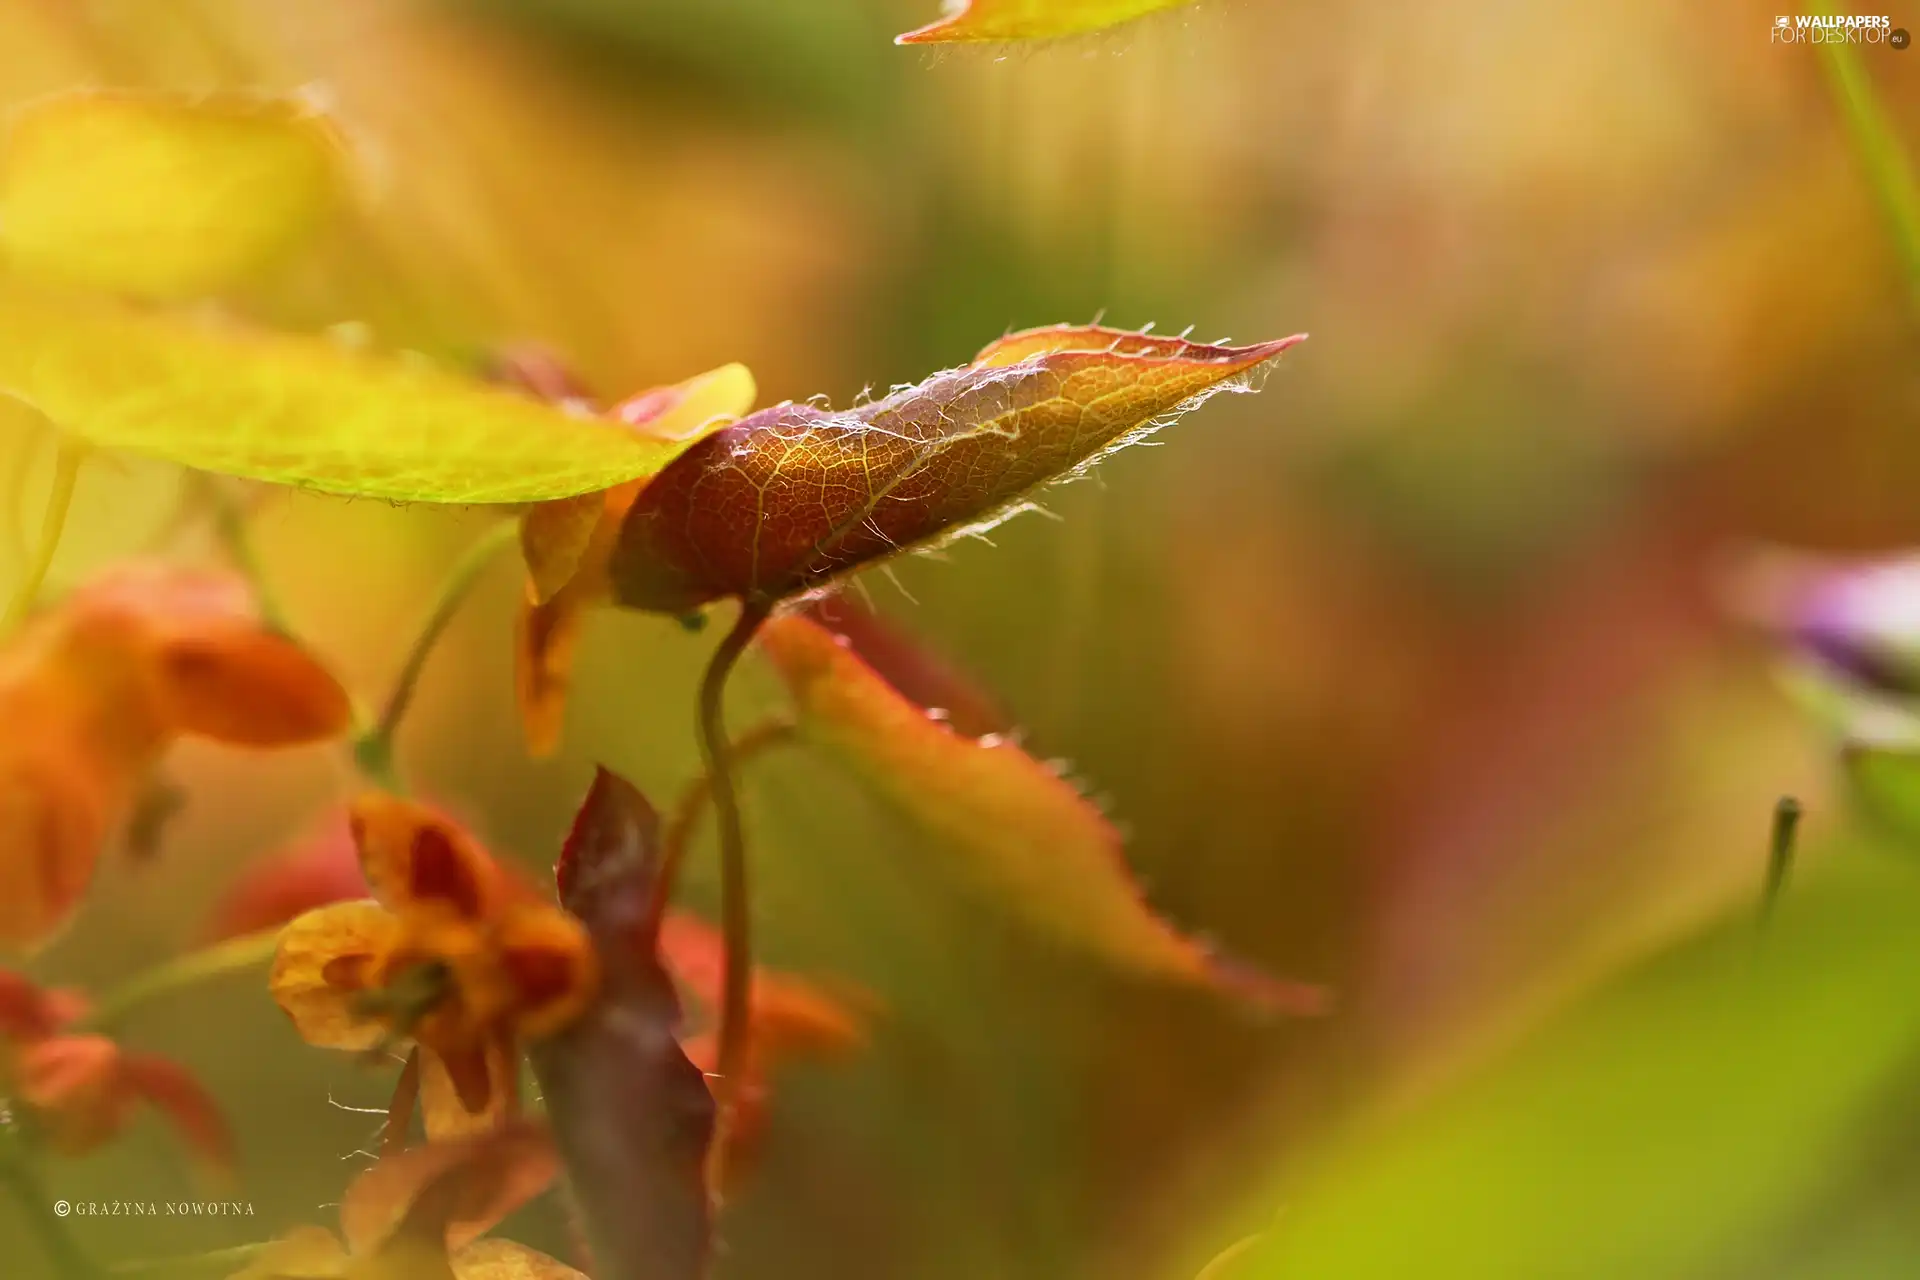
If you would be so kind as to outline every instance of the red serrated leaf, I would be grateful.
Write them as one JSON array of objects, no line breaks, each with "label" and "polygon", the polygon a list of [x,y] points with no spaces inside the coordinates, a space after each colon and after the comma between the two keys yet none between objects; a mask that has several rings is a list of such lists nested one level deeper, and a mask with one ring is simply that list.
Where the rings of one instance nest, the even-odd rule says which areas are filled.
[{"label": "red serrated leaf", "polygon": [[868,668],[840,638],[801,615],[775,618],[761,630],[759,644],[792,691],[806,737],[830,750],[960,856],[955,867],[963,876],[1044,932],[1139,974],[1225,989],[1277,1011],[1320,1012],[1326,1001],[1321,989],[1275,980],[1219,959],[1208,946],[1174,929],[1150,909],[1126,861],[1119,833],[1100,811],[1054,771],[1002,736],[967,738],[904,697]]},{"label": "red serrated leaf", "polygon": [[570,1173],[584,1231],[599,1280],[680,1280],[704,1275],[710,1250],[711,1221],[705,1170],[715,1111],[705,1080],[674,1039],[681,1018],[678,1000],[651,940],[659,861],[654,810],[635,787],[601,769],[580,811],[555,873],[563,903],[585,923],[603,962],[600,998],[567,1030],[529,1049],[559,1149]]},{"label": "red serrated leaf", "polygon": [[1013,723],[994,697],[941,655],[882,616],[841,594],[814,601],[804,611],[806,615],[837,635],[844,637],[861,660],[900,694],[945,721],[956,732],[972,738],[1012,730]]},{"label": "red serrated leaf", "polygon": [[629,511],[609,564],[616,600],[627,607],[678,613],[728,595],[763,604],[806,592],[847,571],[913,547],[986,527],[1016,510],[1032,491],[1127,443],[1223,388],[1245,386],[1243,376],[1279,355],[1298,337],[1246,347],[1219,347],[1097,328],[1057,327],[1009,337],[987,348],[973,365],[939,374],[874,402],[843,412],[790,403],[763,410],[700,440],[646,485]]}]

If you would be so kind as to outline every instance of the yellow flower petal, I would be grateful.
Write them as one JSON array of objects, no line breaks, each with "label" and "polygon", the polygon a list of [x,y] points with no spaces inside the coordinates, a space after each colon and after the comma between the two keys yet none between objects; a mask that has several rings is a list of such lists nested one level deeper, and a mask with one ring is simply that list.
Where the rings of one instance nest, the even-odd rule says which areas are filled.
[{"label": "yellow flower petal", "polygon": [[305,1040],[317,1046],[360,1051],[378,1045],[387,1034],[383,1023],[355,1010],[355,1000],[373,982],[402,938],[399,918],[376,902],[363,900],[329,905],[299,916],[284,930],[269,978],[270,991]]}]

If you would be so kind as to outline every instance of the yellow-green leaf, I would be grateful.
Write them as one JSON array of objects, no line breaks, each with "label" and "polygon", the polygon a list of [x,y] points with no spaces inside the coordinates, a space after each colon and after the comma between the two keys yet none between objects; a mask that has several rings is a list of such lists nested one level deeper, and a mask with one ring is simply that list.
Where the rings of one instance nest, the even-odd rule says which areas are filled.
[{"label": "yellow-green leaf", "polygon": [[[1763,929],[1750,908],[1629,971],[1474,1075],[1412,1107],[1398,1104],[1354,1125],[1317,1155],[1285,1143],[1260,1207],[1285,1206],[1229,1273],[1236,1280],[1382,1280],[1502,1277],[1680,1277],[1839,1274],[1811,1264],[1858,1229],[1835,1194],[1874,1184],[1906,1141],[1892,1119],[1909,1090],[1920,1039],[1920,880],[1909,863],[1855,847],[1810,859]],[[1790,1256],[1796,1263],[1772,1274],[1758,1260]]]},{"label": "yellow-green leaf", "polygon": [[689,443],[649,438],[615,423],[580,416],[505,389],[486,386],[418,361],[354,352],[322,339],[266,333],[142,314],[100,303],[0,284],[0,389],[27,401],[64,430],[94,445],[154,456],[204,470],[351,496],[448,503],[520,503],[555,499],[614,486],[660,469]]},{"label": "yellow-green leaf", "polygon": [[1298,1012],[1318,1011],[1325,1001],[1320,989],[1276,980],[1224,960],[1199,940],[1181,932],[1152,911],[1128,865],[1118,830],[1066,780],[1001,735],[969,738],[895,690],[834,633],[800,614],[774,618],[760,631],[759,642],[798,704],[802,731],[954,851],[956,874],[1047,935],[1142,976],[1231,990],[1269,1008]]},{"label": "yellow-green leaf", "polygon": [[23,108],[11,121],[0,157],[0,243],[11,268],[42,278],[153,299],[191,298],[224,288],[287,253],[337,204],[342,188],[343,146],[333,125],[305,99],[228,94],[199,97],[117,91],[80,91],[42,99]]},{"label": "yellow-green leaf", "polygon": [[1124,23],[1158,11],[1182,7],[1193,0],[961,0],[936,22],[898,36],[895,43],[986,42],[1044,39],[1084,33]]}]

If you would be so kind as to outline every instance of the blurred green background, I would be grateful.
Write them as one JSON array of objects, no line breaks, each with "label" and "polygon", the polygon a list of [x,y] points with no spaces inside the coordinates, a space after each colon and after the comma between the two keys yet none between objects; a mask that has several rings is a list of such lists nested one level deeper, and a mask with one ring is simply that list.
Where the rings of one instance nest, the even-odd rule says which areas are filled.
[{"label": "blurred green background", "polygon": [[[1815,1277],[1920,1273],[1920,870],[1848,828],[1817,730],[1774,684],[1767,651],[1728,622],[1718,589],[1726,559],[1760,543],[1856,552],[1920,542],[1915,321],[1900,265],[1813,50],[1769,43],[1773,10],[1752,3],[1214,0],[1094,38],[929,56],[890,39],[933,18],[933,0],[3,0],[0,104],[80,84],[318,91],[351,135],[357,202],[320,245],[240,298],[245,314],[288,329],[360,325],[373,343],[460,364],[505,341],[547,344],[609,398],[740,359],[759,375],[763,399],[852,396],[959,363],[1006,329],[1088,318],[1247,340],[1311,331],[1256,397],[1229,397],[1047,500],[1051,512],[864,580],[875,604],[963,663],[1005,702],[1036,756],[1065,759],[1122,824],[1157,905],[1238,955],[1339,989],[1335,1017],[1262,1026],[1205,997],[1146,988],[1050,948],[945,882],[922,836],[820,761],[774,758],[747,785],[765,958],[869,987],[888,1010],[862,1058],[786,1078],[764,1167],[724,1223],[723,1277],[1188,1277],[1241,1236],[1267,1233],[1230,1276]],[[529,867],[549,862],[596,760],[666,801],[695,770],[691,691],[712,639],[638,616],[594,620],[563,756],[526,762],[511,705],[510,620],[521,585],[503,563],[437,653],[401,747],[414,778]],[[129,1036],[201,1070],[241,1134],[248,1220],[96,1219],[75,1229],[106,1260],[219,1248],[320,1221],[364,1156],[388,1080],[298,1041],[252,974],[145,1009]],[[111,859],[79,924],[34,970],[56,981],[102,985],[192,945],[219,890],[250,858],[300,837],[351,780],[324,752],[262,759],[188,745],[173,764],[191,799],[150,864]],[[485,521],[475,513],[269,494],[255,516],[266,567],[300,629],[366,697],[383,689],[440,574]],[[159,464],[109,462],[84,475],[58,581],[148,546],[171,512],[178,475]],[[51,1170],[48,1191],[76,1201],[199,1195],[169,1134],[147,1121],[111,1151]],[[1808,803],[1808,861],[1765,939],[1753,927],[1770,805],[1785,791]],[[1920,134],[1920,55],[1861,53],[1895,127]],[[26,1236],[0,1206],[0,1274],[38,1275]],[[551,1204],[506,1233],[564,1253]],[[749,666],[735,706],[776,702],[772,678]],[[714,868],[698,858],[688,891],[711,910]]]}]

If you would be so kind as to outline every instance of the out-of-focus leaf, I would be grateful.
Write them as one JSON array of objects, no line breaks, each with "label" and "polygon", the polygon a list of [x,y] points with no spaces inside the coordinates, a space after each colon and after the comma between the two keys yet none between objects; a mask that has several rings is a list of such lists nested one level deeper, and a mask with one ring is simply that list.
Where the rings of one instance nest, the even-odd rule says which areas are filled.
[{"label": "out-of-focus leaf", "polygon": [[454,1249],[473,1241],[552,1185],[560,1170],[550,1135],[542,1126],[526,1121],[511,1121],[479,1133],[413,1147],[386,1155],[355,1179],[340,1202],[340,1225],[352,1253],[371,1252],[394,1232],[426,1190],[438,1184],[445,1190],[444,1245]]},{"label": "out-of-focus leaf", "polygon": [[1920,718],[1894,707],[1875,707],[1855,714],[1849,738],[1841,752],[1844,772],[1855,802],[1868,818],[1909,845],[1920,846]]},{"label": "out-of-focus leaf", "polygon": [[608,488],[658,470],[683,447],[554,408],[502,387],[490,387],[414,361],[350,352],[325,340],[190,323],[5,284],[0,286],[0,388],[28,402],[70,434],[95,445],[149,455],[200,469],[350,496],[448,503],[519,503],[555,499]]},{"label": "out-of-focus leaf", "polygon": [[956,869],[981,890],[1043,932],[1145,976],[1226,989],[1273,1008],[1296,1012],[1318,1012],[1326,1001],[1320,989],[1277,981],[1222,960],[1201,942],[1180,932],[1152,911],[1126,862],[1120,834],[1102,813],[1057,773],[1000,735],[969,739],[897,692],[862,662],[838,637],[803,616],[774,618],[761,632],[760,645],[793,693],[804,734],[848,764],[856,773],[956,852]]},{"label": "out-of-focus leaf", "polygon": [[1889,1088],[1904,1087],[1920,1043],[1920,879],[1900,861],[1846,850],[1797,880],[1764,929],[1745,911],[1626,975],[1492,1067],[1411,1113],[1402,1110],[1358,1128],[1263,1198],[1284,1205],[1237,1278],[1563,1276],[1567,1277],[1751,1275],[1771,1232],[1789,1229],[1795,1211],[1815,1203],[1874,1134],[1862,1125]]},{"label": "out-of-focus leaf", "polygon": [[186,298],[219,290],[288,251],[330,210],[340,196],[342,144],[338,133],[310,101],[229,94],[199,97],[117,91],[77,91],[34,102],[14,116],[0,160],[0,242],[7,265],[41,277],[153,299]]},{"label": "out-of-focus leaf", "polygon": [[1018,510],[1031,492],[1144,435],[1221,389],[1246,388],[1245,376],[1298,341],[1292,338],[1245,347],[1216,347],[1097,328],[1054,327],[1004,339],[983,351],[978,362],[844,412],[791,403],[762,410],[700,440],[645,486],[629,512],[610,562],[615,599],[627,607],[678,613],[726,595],[763,603],[804,593],[839,574],[916,546],[985,529]]},{"label": "out-of-focus leaf", "polygon": [[1193,0],[954,0],[944,17],[931,24],[895,37],[898,44],[957,42],[999,42],[1053,38],[1094,31],[1133,20],[1159,11],[1183,7]]},{"label": "out-of-focus leaf", "polygon": [[681,1011],[671,981],[660,962],[652,920],[659,862],[657,816],[643,796],[627,782],[602,769],[584,802],[555,871],[562,903],[585,923],[603,960],[601,997],[567,1030],[529,1049],[559,1149],[566,1164],[598,1280],[678,1280],[704,1276],[710,1251],[711,1215],[704,1171],[714,1125],[714,1105],[704,1078],[675,1041]]}]

